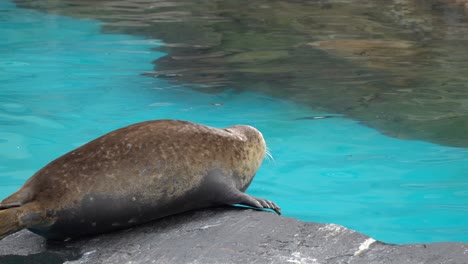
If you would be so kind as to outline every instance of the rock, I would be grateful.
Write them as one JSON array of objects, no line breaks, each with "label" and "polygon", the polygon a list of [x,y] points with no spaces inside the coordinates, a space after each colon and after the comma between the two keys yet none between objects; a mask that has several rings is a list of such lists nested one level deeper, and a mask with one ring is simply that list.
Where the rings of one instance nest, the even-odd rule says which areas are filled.
[{"label": "rock", "polygon": [[98,236],[64,242],[46,241],[41,237],[25,230],[9,236],[0,241],[0,264],[37,263],[54,264],[58,263],[77,264],[100,263],[104,264],[129,263],[135,264],[140,263],[348,263],[352,264],[365,263],[468,263],[468,244],[460,243],[445,243],[402,245],[391,245],[382,243],[366,236],[338,225],[309,223],[290,218],[278,216],[272,213],[229,207],[203,210],[181,214],[130,229]]}]

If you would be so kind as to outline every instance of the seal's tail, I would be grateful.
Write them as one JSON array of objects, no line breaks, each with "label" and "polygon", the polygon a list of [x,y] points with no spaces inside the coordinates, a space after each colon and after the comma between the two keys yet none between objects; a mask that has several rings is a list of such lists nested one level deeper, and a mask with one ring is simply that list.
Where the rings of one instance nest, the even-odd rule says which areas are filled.
[{"label": "seal's tail", "polygon": [[20,230],[26,227],[21,222],[18,216],[21,215],[21,207],[16,207],[12,208],[9,208],[4,210],[0,210],[0,240],[7,236]]}]

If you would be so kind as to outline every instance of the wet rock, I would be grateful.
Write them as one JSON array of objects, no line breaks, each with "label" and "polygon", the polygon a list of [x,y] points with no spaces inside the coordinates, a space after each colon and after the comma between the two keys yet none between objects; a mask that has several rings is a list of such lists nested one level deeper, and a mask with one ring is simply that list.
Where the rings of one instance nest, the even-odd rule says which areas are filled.
[{"label": "wet rock", "polygon": [[291,218],[281,217],[269,212],[262,212],[237,208],[218,208],[186,213],[130,229],[74,241],[58,242],[46,241],[42,238],[25,230],[7,237],[0,242],[0,264],[33,263],[66,263],[70,264],[109,263],[252,263],[391,263],[397,264],[414,263],[465,263],[468,259],[468,244],[458,243],[445,243],[402,245],[389,245],[374,240],[364,235],[334,224],[322,224],[302,222]]}]

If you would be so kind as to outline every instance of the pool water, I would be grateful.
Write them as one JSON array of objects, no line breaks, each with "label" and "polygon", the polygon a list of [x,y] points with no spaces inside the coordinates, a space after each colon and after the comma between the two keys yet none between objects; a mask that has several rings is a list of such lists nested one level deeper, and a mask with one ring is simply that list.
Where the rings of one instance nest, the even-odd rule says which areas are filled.
[{"label": "pool water", "polygon": [[350,119],[252,92],[239,92],[235,89],[216,94],[204,93],[159,79],[143,76],[142,73],[153,71],[152,61],[166,54],[154,50],[161,45],[161,41],[120,34],[101,34],[101,23],[93,20],[81,20],[17,8],[10,1],[1,1],[0,6],[0,123],[0,199],[5,197],[20,187],[33,173],[53,159],[109,131],[136,122],[153,119],[182,119],[219,127],[240,123],[252,125],[262,131],[274,158],[265,161],[247,192],[253,195],[271,199],[281,206],[284,215],[307,221],[337,223],[390,243],[430,242],[437,241],[468,241],[468,149],[443,146],[429,143],[391,138]]}]

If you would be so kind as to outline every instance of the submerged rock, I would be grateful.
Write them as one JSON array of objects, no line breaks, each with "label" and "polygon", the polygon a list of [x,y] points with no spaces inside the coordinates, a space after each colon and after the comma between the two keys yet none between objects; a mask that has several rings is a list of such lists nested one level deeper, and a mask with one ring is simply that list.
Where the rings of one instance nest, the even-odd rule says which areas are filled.
[{"label": "submerged rock", "polygon": [[0,264],[33,263],[46,263],[50,264],[61,263],[75,264],[100,263],[224,263],[399,263],[465,263],[468,259],[468,244],[460,243],[445,243],[402,245],[391,245],[382,243],[359,233],[334,224],[322,224],[302,222],[291,218],[281,217],[271,213],[235,208],[217,208],[181,214],[130,229],[98,236],[64,242],[52,242],[25,230],[9,236],[0,241]]},{"label": "submerged rock", "polygon": [[467,0],[433,0],[429,1],[387,0],[361,1],[357,0],[285,1],[280,0],[270,1],[259,0],[251,1],[202,1],[106,0],[92,1],[70,0],[55,1],[45,0],[14,0],[18,6],[76,17],[103,20],[103,32],[132,34],[165,41],[163,51],[169,55],[157,60],[154,72],[148,75],[170,80],[197,89],[202,84],[204,92],[219,93],[227,90],[252,91],[293,101],[317,109],[351,118],[393,137],[428,141],[449,146],[468,147],[468,110],[466,86],[468,82],[467,68],[468,26]]}]

